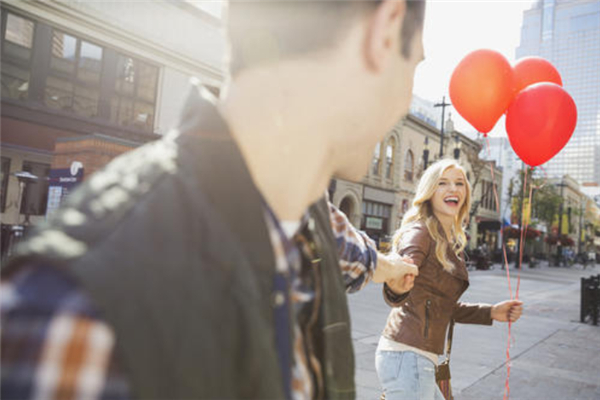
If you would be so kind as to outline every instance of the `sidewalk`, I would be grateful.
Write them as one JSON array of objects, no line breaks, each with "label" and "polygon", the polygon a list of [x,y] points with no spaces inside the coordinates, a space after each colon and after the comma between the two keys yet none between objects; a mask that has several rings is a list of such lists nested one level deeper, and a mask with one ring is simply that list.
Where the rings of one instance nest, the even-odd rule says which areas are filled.
[{"label": "sidewalk", "polygon": [[[543,267],[522,270],[519,296],[525,303],[525,312],[520,321],[513,326],[511,356],[510,398],[516,400],[600,399],[600,327],[579,323],[580,278],[600,274],[600,267],[582,269],[577,265],[570,268]],[[456,325],[452,357],[452,383],[456,400],[471,400],[502,399],[505,385],[506,369],[507,324],[496,323],[491,327],[468,325]],[[357,367],[356,380],[358,388],[358,399],[378,399],[381,392],[374,367],[374,352],[390,308],[382,301],[380,285],[371,284],[361,292],[349,296]],[[506,272],[497,266],[493,271],[471,271],[471,286],[463,297],[463,301],[495,303],[509,297]],[[517,285],[517,271],[510,269],[513,294]]]}]

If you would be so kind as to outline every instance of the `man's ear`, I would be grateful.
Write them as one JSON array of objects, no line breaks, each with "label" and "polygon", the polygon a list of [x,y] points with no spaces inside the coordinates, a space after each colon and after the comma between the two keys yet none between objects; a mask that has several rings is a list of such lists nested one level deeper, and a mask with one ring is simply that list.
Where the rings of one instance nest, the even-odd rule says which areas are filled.
[{"label": "man's ear", "polygon": [[375,71],[381,71],[391,57],[397,55],[400,51],[400,28],[406,12],[406,0],[383,0],[376,10],[368,22],[365,47],[365,55],[368,67]]}]

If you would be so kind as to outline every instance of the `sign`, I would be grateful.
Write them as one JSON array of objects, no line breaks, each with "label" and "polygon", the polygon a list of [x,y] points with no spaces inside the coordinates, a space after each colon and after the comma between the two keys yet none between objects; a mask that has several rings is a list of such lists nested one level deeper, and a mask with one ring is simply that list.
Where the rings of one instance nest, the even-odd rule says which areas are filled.
[{"label": "sign", "polygon": [[393,205],[395,200],[395,192],[382,190],[366,186],[364,187],[363,198],[365,200],[369,200],[386,204]]},{"label": "sign", "polygon": [[375,217],[366,217],[365,226],[368,229],[374,229],[381,230],[383,227],[383,219]]},{"label": "sign", "polygon": [[71,166],[71,168],[59,169],[52,169],[49,173],[49,183],[47,209],[46,215],[48,216],[58,209],[64,200],[73,189],[83,180],[84,170],[79,163],[74,162]]}]

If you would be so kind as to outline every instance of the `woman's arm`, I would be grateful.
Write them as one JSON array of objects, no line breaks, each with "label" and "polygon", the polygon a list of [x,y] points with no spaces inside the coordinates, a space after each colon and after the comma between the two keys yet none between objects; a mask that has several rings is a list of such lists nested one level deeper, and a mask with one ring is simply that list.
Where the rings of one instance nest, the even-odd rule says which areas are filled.
[{"label": "woman's arm", "polygon": [[523,311],[523,303],[518,300],[508,300],[491,305],[487,304],[457,302],[454,309],[453,318],[456,322],[461,323],[479,324],[486,325],[491,325],[493,321],[506,322],[510,321],[515,322],[519,319]]},{"label": "woman's arm", "polygon": [[[397,256],[401,256],[406,262],[410,262],[419,269],[424,264],[429,254],[430,248],[430,235],[425,226],[418,224],[410,228],[403,234],[401,242],[398,247],[398,252]],[[389,306],[396,307],[402,305],[414,283],[414,275],[409,274],[400,279],[386,281],[383,290],[384,299]]]}]

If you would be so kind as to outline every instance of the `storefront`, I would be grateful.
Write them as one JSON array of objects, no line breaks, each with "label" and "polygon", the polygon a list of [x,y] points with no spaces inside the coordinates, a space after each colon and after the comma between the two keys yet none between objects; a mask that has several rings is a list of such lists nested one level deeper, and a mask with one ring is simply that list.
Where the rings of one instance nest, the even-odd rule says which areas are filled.
[{"label": "storefront", "polygon": [[391,223],[392,219],[392,212],[394,205],[394,193],[392,192],[365,186],[363,194],[361,228],[365,233],[379,244],[381,242],[388,242],[391,235],[393,227]]}]

